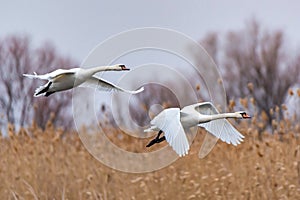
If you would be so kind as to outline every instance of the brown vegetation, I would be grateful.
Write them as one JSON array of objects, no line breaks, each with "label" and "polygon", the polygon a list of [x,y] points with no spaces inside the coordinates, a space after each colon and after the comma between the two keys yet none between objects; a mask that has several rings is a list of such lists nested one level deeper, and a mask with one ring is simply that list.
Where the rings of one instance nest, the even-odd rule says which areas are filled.
[{"label": "brown vegetation", "polygon": [[[170,166],[157,171],[141,174],[133,174],[117,171],[105,166],[92,157],[83,146],[76,132],[65,134],[62,130],[54,128],[53,123],[47,123],[45,132],[34,124],[26,129],[22,129],[16,133],[12,125],[8,125],[8,133],[9,137],[0,139],[1,144],[0,153],[1,158],[0,171],[0,199],[300,199],[300,128],[298,124],[286,119],[285,121],[274,121],[274,135],[265,131],[258,135],[264,122],[256,119],[263,117],[254,116],[251,122],[243,120],[237,127],[245,136],[245,141],[237,147],[219,141],[210,154],[202,160],[197,157],[205,132],[201,129],[195,139],[189,155],[179,159]],[[146,152],[150,150],[145,147],[149,139],[138,139],[124,134],[116,129],[110,128],[109,138],[120,147],[135,152]],[[163,143],[153,149],[157,149],[167,143]],[[230,102],[233,109],[235,102]],[[272,112],[280,112],[279,108]],[[122,137],[118,137],[121,133]],[[261,135],[261,139],[257,138]]]},{"label": "brown vegetation", "polygon": [[[20,74],[35,71],[42,73],[61,66],[69,66],[71,61],[59,56],[53,48],[47,45],[32,51],[27,38],[10,37],[0,43],[0,71],[3,75],[0,80],[0,91],[3,95],[0,99],[2,130],[7,129],[7,137],[0,136],[0,199],[300,199],[300,128],[297,113],[290,113],[289,118],[281,114],[289,112],[288,107],[284,104],[284,96],[288,95],[300,99],[300,90],[288,89],[299,80],[298,74],[293,72],[299,70],[299,58],[289,59],[282,52],[283,40],[282,33],[261,35],[260,29],[255,24],[246,32],[252,36],[245,40],[243,33],[229,33],[227,48],[225,53],[227,60],[220,64],[233,69],[227,71],[239,78],[227,82],[232,88],[227,88],[230,98],[228,110],[232,111],[240,107],[253,111],[251,120],[234,123],[245,136],[245,141],[237,147],[219,141],[210,154],[202,160],[197,157],[206,131],[200,129],[192,145],[189,155],[179,159],[168,167],[152,172],[140,174],[131,174],[114,170],[97,161],[83,146],[76,132],[66,131],[57,127],[71,119],[66,114],[72,113],[60,108],[70,104],[70,93],[49,98],[33,99],[31,95],[36,85],[27,84]],[[164,107],[178,104],[165,89],[152,86],[152,91],[137,95],[130,104],[130,113],[139,125],[149,124],[150,119],[147,113],[156,102]],[[150,139],[137,139],[122,132],[117,128],[109,114],[106,113],[101,122],[107,135],[112,142],[121,148],[133,152],[146,152],[158,149],[167,144],[162,143],[150,149],[144,148]],[[210,35],[206,43],[211,46],[210,52],[217,63],[219,56],[216,35]],[[195,90],[200,91],[202,87],[198,83]],[[110,111],[103,105],[102,112]],[[28,126],[31,120],[36,120],[33,124]],[[11,85],[11,80],[15,80],[16,84]],[[152,108],[154,112],[159,109]],[[271,80],[277,80],[276,84]],[[52,111],[55,115],[49,115]],[[36,55],[34,60],[32,55]]]}]

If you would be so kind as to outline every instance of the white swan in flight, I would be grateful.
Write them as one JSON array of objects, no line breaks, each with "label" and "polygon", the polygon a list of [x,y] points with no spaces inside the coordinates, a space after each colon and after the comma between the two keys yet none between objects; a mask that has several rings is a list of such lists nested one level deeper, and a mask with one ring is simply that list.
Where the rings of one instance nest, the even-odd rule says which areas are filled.
[{"label": "white swan in flight", "polygon": [[22,75],[29,78],[47,80],[49,81],[44,85],[39,87],[35,90],[34,97],[41,96],[45,96],[47,97],[55,92],[67,90],[78,86],[81,87],[90,87],[105,91],[117,90],[132,94],[135,94],[143,91],[145,89],[142,87],[135,91],[126,90],[107,81],[92,75],[97,74],[95,73],[102,71],[116,71],[129,70],[125,65],[117,64],[119,65],[105,66],[101,66],[90,68],[86,68],[58,69],[52,72],[43,75],[39,75],[34,72],[34,75],[28,74],[24,74]]},{"label": "white swan in flight", "polygon": [[[209,132],[216,137],[229,144],[237,145],[243,140],[244,136],[240,133],[230,124],[226,118],[235,118],[240,119],[251,118],[245,111],[236,112],[232,113],[219,113],[215,106],[209,102],[204,102],[187,106],[180,110],[179,108],[169,108],[164,110],[155,117],[151,122],[151,127],[144,132],[159,131],[157,137],[151,141],[147,146],[148,147],[166,140],[173,149],[179,156],[183,156],[188,154],[189,147],[189,143],[184,130],[194,126],[199,126],[205,128]],[[164,136],[160,138],[160,136],[164,131]]]}]

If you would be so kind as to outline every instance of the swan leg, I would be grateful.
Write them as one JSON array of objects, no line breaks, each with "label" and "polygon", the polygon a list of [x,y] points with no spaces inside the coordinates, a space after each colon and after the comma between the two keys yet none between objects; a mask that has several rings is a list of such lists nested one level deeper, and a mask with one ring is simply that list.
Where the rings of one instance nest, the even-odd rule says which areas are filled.
[{"label": "swan leg", "polygon": [[159,143],[165,140],[165,136],[164,136],[160,138],[160,134],[161,135],[163,131],[161,129],[158,133],[158,135],[152,140],[148,143],[146,147],[149,147],[155,144],[155,143]]},{"label": "swan leg", "polygon": [[46,92],[45,95],[47,97],[56,92],[53,91],[51,92]]},{"label": "swan leg", "polygon": [[163,131],[161,129],[158,133],[157,137],[154,139],[158,140]]},{"label": "swan leg", "polygon": [[166,140],[165,136],[164,136],[160,138],[155,142],[158,143],[159,143],[165,140]]},{"label": "swan leg", "polygon": [[47,83],[49,84],[45,85],[47,86],[43,88],[35,94],[37,96],[43,93],[47,92],[50,87],[52,83],[51,81]]}]

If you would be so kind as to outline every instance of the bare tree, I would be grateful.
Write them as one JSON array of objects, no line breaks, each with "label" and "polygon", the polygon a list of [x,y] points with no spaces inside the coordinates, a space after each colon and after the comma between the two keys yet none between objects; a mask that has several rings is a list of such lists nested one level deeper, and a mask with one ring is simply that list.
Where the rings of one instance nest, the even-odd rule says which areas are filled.
[{"label": "bare tree", "polygon": [[[255,21],[251,21],[244,30],[229,32],[225,38],[225,40],[223,48],[217,48],[220,55],[218,62],[219,63],[225,78],[225,86],[229,98],[234,99],[241,97],[251,96],[255,99],[259,111],[264,111],[268,115],[269,121],[271,124],[272,116],[270,109],[283,104],[287,93],[288,89],[299,81],[300,64],[299,59],[300,55],[293,55],[291,52],[287,53],[286,43],[285,43],[283,31],[270,31],[262,30],[259,24]],[[216,43],[203,42],[202,44],[209,49],[217,49]],[[212,38],[216,38],[214,34]],[[206,38],[211,38],[207,36]]]},{"label": "bare tree", "polygon": [[45,44],[38,48],[34,49],[28,36],[19,36],[13,35],[0,40],[0,92],[0,104],[2,115],[1,121],[3,125],[9,122],[18,126],[23,126],[35,120],[40,127],[44,127],[49,118],[50,113],[54,113],[55,117],[52,122],[56,125],[62,125],[69,126],[72,119],[68,115],[70,109],[71,103],[70,93],[66,93],[58,97],[57,95],[50,98],[33,98],[33,94],[36,87],[43,83],[36,80],[27,80],[21,75],[24,73],[31,73],[34,71],[41,73],[47,72],[56,68],[61,68],[72,65],[75,63],[68,58],[60,56],[57,52],[54,47],[49,44]]},{"label": "bare tree", "polygon": [[200,43],[205,47],[205,49],[210,56],[214,61],[217,65],[218,63],[218,55],[219,45],[218,34],[214,32],[210,32],[212,33],[209,33],[202,39]]}]

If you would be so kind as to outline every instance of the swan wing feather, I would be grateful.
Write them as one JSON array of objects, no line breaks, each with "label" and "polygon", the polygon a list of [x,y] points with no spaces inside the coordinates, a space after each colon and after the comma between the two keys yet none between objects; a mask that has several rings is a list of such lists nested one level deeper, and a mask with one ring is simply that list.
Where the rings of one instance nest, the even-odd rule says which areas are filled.
[{"label": "swan wing feather", "polygon": [[208,115],[215,114],[219,114],[219,112],[215,106],[210,102],[202,102],[204,103],[199,103],[192,105],[195,110],[201,114]]},{"label": "swan wing feather", "polygon": [[206,130],[216,137],[229,144],[232,144],[236,146],[238,144],[243,141],[244,136],[238,131],[225,119],[219,119],[204,123],[197,125],[206,129]]},{"label": "swan wing feather", "polygon": [[52,72],[41,75],[38,75],[35,71],[34,74],[23,74],[23,76],[33,79],[49,80],[51,81],[62,75],[67,74],[75,74],[78,70],[79,72],[80,68],[75,68],[71,69],[58,69]]},{"label": "swan wing feather", "polygon": [[[197,126],[199,126],[204,128],[209,132],[216,137],[229,144],[237,145],[238,144],[242,141],[243,141],[244,136],[231,125],[227,119],[217,119],[206,123],[202,123]],[[207,115],[212,114],[219,114],[219,112],[215,106],[212,103],[208,102],[204,102],[204,103],[193,104],[195,110],[200,113],[203,114]]]},{"label": "swan wing feather", "polygon": [[179,156],[183,156],[187,154],[189,149],[189,144],[185,133],[181,123],[180,120],[180,109],[178,108],[170,108],[164,110],[151,121],[151,124],[155,126],[164,132],[166,140],[173,149]]},{"label": "swan wing feather", "polygon": [[111,91],[115,90],[116,91],[120,91],[131,94],[136,94],[141,92],[145,89],[142,87],[137,90],[131,91],[133,90],[127,90],[120,87],[110,82],[100,78],[93,76],[92,76],[79,86],[80,87],[87,87],[97,89],[103,91]]}]

